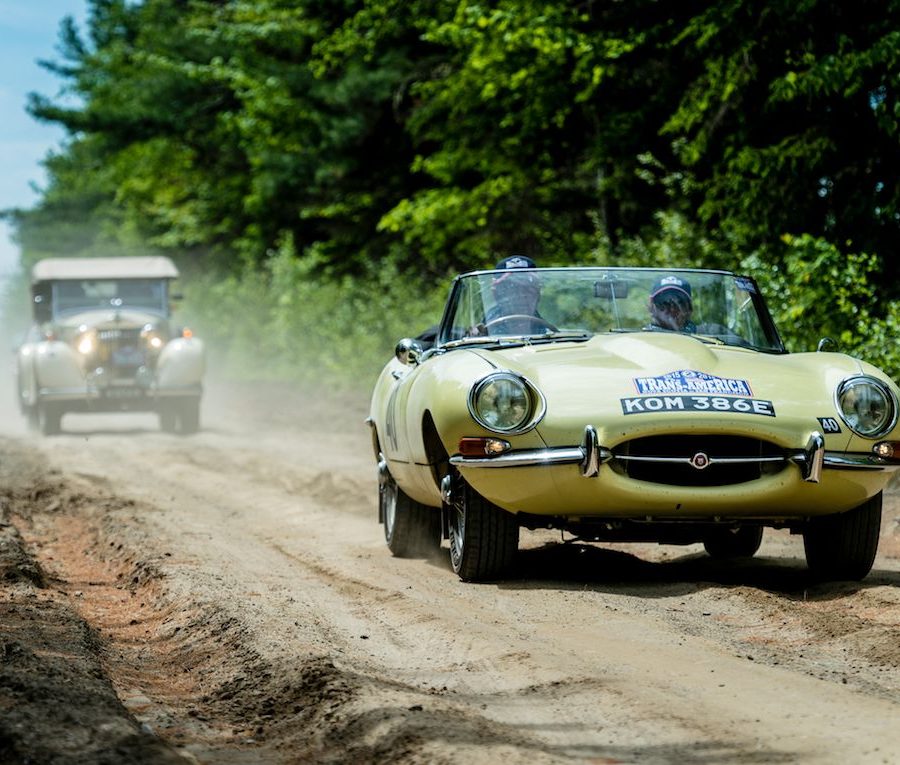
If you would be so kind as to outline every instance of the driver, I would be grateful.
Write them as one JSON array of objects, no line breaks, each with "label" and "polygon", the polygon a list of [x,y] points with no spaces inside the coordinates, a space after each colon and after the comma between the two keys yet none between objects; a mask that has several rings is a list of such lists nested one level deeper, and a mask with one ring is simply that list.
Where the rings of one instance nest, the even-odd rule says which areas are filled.
[{"label": "driver", "polygon": [[494,276],[491,283],[491,290],[495,303],[486,311],[484,324],[480,326],[485,334],[527,334],[545,332],[552,326],[542,318],[537,308],[541,295],[541,290],[538,276],[529,270],[537,268],[535,261],[525,256],[510,256],[499,261],[495,266],[495,270],[504,272]]},{"label": "driver", "polygon": [[506,272],[493,277],[491,288],[496,303],[487,311],[486,321],[504,316],[517,315],[538,316],[537,307],[541,294],[539,282],[535,274],[520,271],[524,269],[533,269],[537,266],[532,259],[522,256],[511,256],[501,260],[495,265],[495,270]]},{"label": "driver", "polygon": [[651,321],[650,328],[694,333],[698,330],[692,319],[693,306],[692,301],[692,292],[690,283],[674,274],[662,278],[654,284],[650,294],[649,303],[649,309]]}]

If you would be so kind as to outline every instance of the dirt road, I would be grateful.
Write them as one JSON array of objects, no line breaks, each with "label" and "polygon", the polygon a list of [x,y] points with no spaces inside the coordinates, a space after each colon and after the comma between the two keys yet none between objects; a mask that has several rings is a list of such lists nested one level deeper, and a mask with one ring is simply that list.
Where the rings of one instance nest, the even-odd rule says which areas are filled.
[{"label": "dirt road", "polygon": [[283,389],[212,386],[203,407],[204,431],[188,438],[160,433],[152,415],[66,416],[63,436],[29,437],[15,412],[4,416],[0,452],[0,638],[0,762],[79,763],[501,762],[510,763],[900,763],[900,492],[887,495],[880,552],[871,575],[861,584],[813,585],[806,576],[800,539],[767,530],[759,557],[739,565],[713,562],[695,547],[562,545],[554,534],[525,532],[516,571],[500,583],[477,585],[459,583],[445,560],[392,559],[376,522],[375,475],[361,398],[314,400]]}]

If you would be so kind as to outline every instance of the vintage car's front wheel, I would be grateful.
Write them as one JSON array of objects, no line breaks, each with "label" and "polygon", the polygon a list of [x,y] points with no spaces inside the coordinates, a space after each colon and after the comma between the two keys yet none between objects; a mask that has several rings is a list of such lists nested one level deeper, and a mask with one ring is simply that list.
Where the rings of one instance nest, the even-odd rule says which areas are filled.
[{"label": "vintage car's front wheel", "polygon": [[39,410],[37,405],[24,407],[23,412],[25,416],[28,429],[32,431],[36,431],[39,430],[41,423]]},{"label": "vintage car's front wheel", "polygon": [[450,554],[452,568],[463,581],[480,581],[496,577],[511,566],[518,548],[519,526],[516,517],[485,499],[461,479],[457,495],[452,501],[449,518]]},{"label": "vintage car's front wheel", "polygon": [[61,422],[64,411],[61,405],[57,402],[40,402],[36,407],[37,413],[36,417],[38,428],[42,435],[55,435],[61,433]]},{"label": "vintage car's front wheel", "polygon": [[407,496],[399,487],[393,477],[387,474],[380,487],[379,494],[380,513],[383,521],[385,539],[392,554],[398,557],[431,556],[441,547],[440,510],[419,503]]},{"label": "vintage car's front wheel", "polygon": [[198,431],[200,419],[200,399],[195,397],[165,400],[159,404],[158,413],[161,431],[172,433],[180,433],[184,435],[194,434]]},{"label": "vintage car's front wheel", "polygon": [[857,507],[846,512],[811,519],[803,533],[805,553],[808,566],[816,577],[825,580],[859,580],[865,577],[871,569],[877,550],[881,524],[882,494],[879,493]]},{"label": "vintage car's front wheel", "polygon": [[761,544],[764,529],[760,526],[740,526],[742,527],[716,529],[705,538],[703,542],[706,552],[712,557],[718,559],[727,559],[751,557],[757,552]]}]

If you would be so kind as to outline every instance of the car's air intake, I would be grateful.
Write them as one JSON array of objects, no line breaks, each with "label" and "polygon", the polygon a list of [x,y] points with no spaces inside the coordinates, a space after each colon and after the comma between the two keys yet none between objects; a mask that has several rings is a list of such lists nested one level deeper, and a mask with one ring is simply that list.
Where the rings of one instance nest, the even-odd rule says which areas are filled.
[{"label": "car's air intake", "polygon": [[788,464],[784,450],[771,443],[747,437],[727,435],[665,435],[640,438],[621,444],[612,450],[613,458],[609,464],[619,472],[637,480],[679,486],[721,486],[748,482],[780,471]]}]

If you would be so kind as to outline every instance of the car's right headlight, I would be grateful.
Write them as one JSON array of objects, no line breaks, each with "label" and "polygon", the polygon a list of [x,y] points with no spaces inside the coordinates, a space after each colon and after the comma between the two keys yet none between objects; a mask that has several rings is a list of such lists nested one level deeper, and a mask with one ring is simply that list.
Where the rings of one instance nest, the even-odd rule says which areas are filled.
[{"label": "car's right headlight", "polygon": [[159,351],[165,343],[165,339],[160,328],[156,327],[152,324],[146,324],[141,331],[141,336],[148,348],[152,351]]},{"label": "car's right headlight", "polygon": [[545,402],[539,391],[527,380],[511,372],[497,372],[489,375],[474,384],[469,394],[469,410],[475,420],[486,429],[506,434],[522,433],[532,428],[539,422],[545,411]]},{"label": "car's right headlight", "polygon": [[866,438],[879,438],[891,430],[897,422],[897,402],[894,395],[884,382],[874,377],[861,375],[848,378],[842,381],[836,390],[836,404],[841,417],[851,431]]}]

